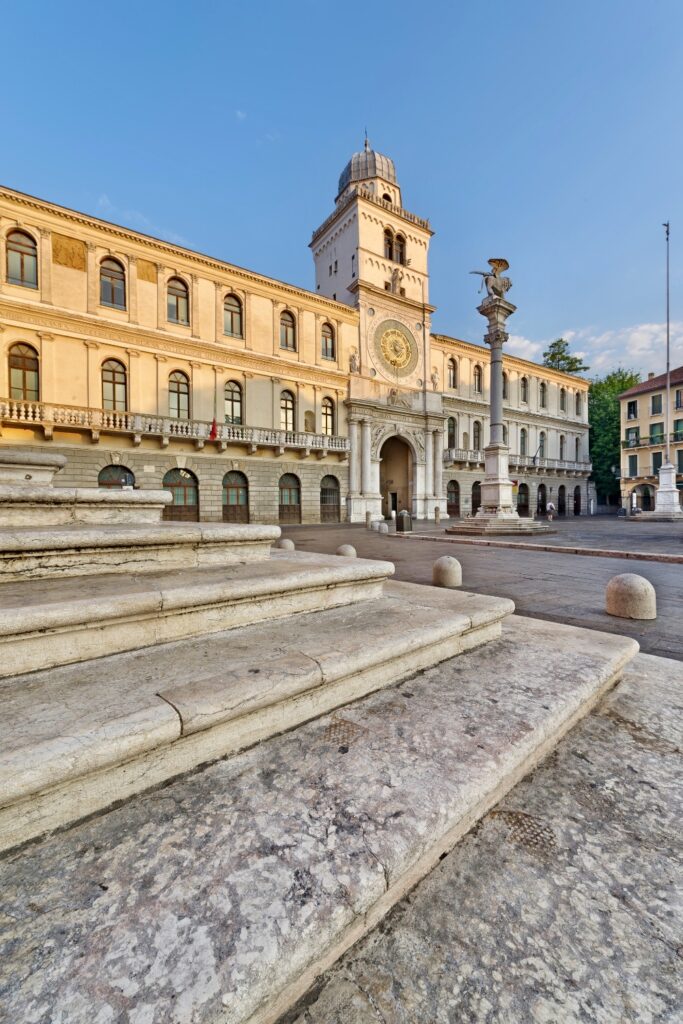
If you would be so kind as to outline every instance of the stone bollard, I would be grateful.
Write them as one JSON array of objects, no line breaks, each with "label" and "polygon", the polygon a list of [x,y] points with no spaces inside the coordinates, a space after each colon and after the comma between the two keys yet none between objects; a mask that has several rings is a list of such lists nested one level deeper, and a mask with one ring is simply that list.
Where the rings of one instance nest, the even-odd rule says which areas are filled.
[{"label": "stone bollard", "polygon": [[285,538],[281,538],[275,542],[274,547],[278,549],[285,550],[295,550],[295,543],[291,539]]},{"label": "stone bollard", "polygon": [[613,616],[643,620],[656,618],[656,593],[654,587],[645,577],[632,573],[624,573],[614,577],[607,583],[605,607],[607,613]]},{"label": "stone bollard", "polygon": [[372,514],[370,511],[366,511],[365,516],[365,520],[366,528],[371,530],[372,526]]},{"label": "stone bollard", "polygon": [[434,514],[435,522],[436,525],[439,525],[441,520],[441,514],[440,509],[437,505],[434,510]]},{"label": "stone bollard", "polygon": [[451,588],[459,587],[462,583],[462,567],[458,560],[451,556],[445,555],[434,561],[432,576],[433,585],[442,587]]},{"label": "stone bollard", "polygon": [[379,522],[377,529],[378,533],[387,535],[389,532],[389,525],[385,522]]},{"label": "stone bollard", "polygon": [[370,529],[374,531],[378,531],[380,526],[380,521],[376,520],[373,520],[370,525]]},{"label": "stone bollard", "polygon": [[354,558],[358,556],[355,548],[349,544],[343,544],[336,549],[336,555]]}]

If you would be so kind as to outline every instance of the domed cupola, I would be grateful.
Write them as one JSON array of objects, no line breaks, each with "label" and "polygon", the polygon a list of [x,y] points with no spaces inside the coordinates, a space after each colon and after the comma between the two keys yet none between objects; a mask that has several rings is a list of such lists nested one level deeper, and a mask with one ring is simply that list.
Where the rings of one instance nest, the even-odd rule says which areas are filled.
[{"label": "domed cupola", "polygon": [[[361,183],[368,183],[371,192],[382,194],[380,182],[392,185],[398,190],[394,163],[391,158],[375,151],[370,146],[369,141],[366,137],[363,151],[354,153],[342,172],[339,179],[337,200],[351,186]],[[391,201],[395,202],[397,197],[392,195]],[[372,181],[376,181],[376,186],[372,187]]]}]

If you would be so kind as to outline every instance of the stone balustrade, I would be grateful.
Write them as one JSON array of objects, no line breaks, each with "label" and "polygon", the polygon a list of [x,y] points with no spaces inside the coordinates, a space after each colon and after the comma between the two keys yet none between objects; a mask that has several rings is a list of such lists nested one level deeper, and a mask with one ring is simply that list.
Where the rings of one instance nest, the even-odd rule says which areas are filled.
[{"label": "stone balustrade", "polygon": [[143,437],[158,437],[162,446],[167,446],[171,439],[188,440],[200,449],[206,443],[214,443],[223,450],[230,444],[249,446],[252,450],[262,447],[347,454],[350,446],[348,437],[256,427],[227,423],[217,423],[215,437],[211,437],[213,423],[206,421],[79,407],[35,401],[0,399],[0,420],[3,424],[30,425],[34,424],[42,427],[46,439],[51,439],[55,428],[91,431],[93,441],[98,441],[101,432],[132,435],[134,444],[140,444]]},{"label": "stone balustrade", "polygon": [[[592,469],[592,464],[588,462],[547,458],[538,456],[519,455],[511,452],[509,456],[509,466],[530,471],[549,471],[568,472],[580,474],[589,474]],[[484,450],[470,450],[455,448],[446,448],[443,454],[444,463],[450,465],[455,463],[472,464],[485,464]]]}]

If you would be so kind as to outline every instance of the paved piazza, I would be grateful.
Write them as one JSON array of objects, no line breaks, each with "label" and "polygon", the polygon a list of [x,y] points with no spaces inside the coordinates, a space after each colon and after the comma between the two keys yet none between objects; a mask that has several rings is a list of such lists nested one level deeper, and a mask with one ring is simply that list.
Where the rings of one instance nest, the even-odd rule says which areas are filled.
[{"label": "paved piazza", "polygon": [[[646,653],[683,660],[683,631],[680,624],[683,605],[683,564],[564,554],[542,550],[515,549],[515,539],[498,538],[495,546],[450,541],[434,524],[417,524],[417,535],[436,538],[430,542],[383,536],[356,526],[290,528],[284,532],[303,551],[334,552],[341,543],[353,543],[360,557],[388,559],[396,564],[396,579],[430,585],[433,562],[444,553],[456,557],[463,566],[463,587],[481,593],[514,599],[518,613],[634,637]],[[609,516],[595,519],[554,523],[557,533],[537,538],[521,538],[518,543],[598,548],[608,550],[642,551],[650,555],[683,555],[683,528],[675,524],[628,523]],[[604,612],[604,588],[611,577],[625,572],[640,573],[656,587],[659,617],[651,622],[636,622],[612,618]]]}]

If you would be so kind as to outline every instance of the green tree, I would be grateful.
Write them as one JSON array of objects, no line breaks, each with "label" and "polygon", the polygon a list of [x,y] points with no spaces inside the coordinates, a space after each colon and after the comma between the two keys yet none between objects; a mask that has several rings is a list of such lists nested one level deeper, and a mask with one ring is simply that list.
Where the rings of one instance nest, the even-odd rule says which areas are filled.
[{"label": "green tree", "polygon": [[640,381],[640,374],[631,370],[620,368],[601,378],[594,378],[590,383],[588,401],[590,457],[593,465],[592,476],[599,497],[609,502],[610,498],[618,497],[620,491],[619,482],[612,470],[613,466],[619,471],[621,456],[620,415],[619,395]]},{"label": "green tree", "polygon": [[591,368],[584,364],[580,356],[572,355],[569,350],[569,343],[563,338],[558,338],[550,344],[548,349],[543,354],[543,361],[544,365],[566,373],[576,374],[585,372]]}]

